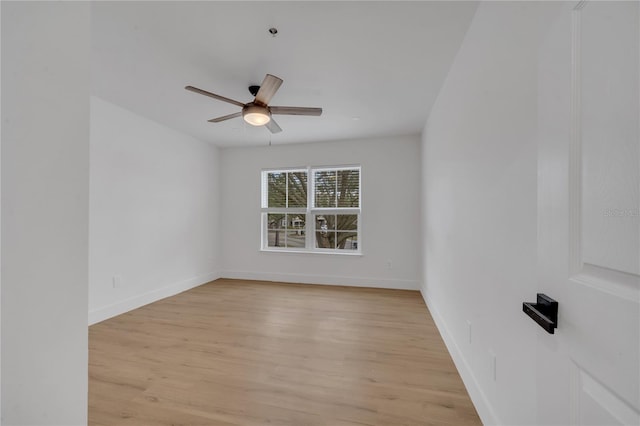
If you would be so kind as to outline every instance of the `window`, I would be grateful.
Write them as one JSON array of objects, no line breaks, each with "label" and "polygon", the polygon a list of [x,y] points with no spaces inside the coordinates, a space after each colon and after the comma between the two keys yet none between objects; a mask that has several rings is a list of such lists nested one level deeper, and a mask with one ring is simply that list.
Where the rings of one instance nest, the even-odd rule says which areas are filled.
[{"label": "window", "polygon": [[294,169],[266,170],[262,172],[262,250],[299,251],[338,253],[360,253],[361,248],[359,244],[361,204],[360,183],[360,167],[356,166],[343,167],[314,167]]}]

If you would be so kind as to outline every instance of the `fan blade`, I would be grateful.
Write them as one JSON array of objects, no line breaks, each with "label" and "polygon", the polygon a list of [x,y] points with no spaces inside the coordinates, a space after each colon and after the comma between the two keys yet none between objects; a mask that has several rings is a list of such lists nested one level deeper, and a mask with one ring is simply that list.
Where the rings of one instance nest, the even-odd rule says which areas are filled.
[{"label": "fan blade", "polygon": [[208,120],[208,122],[216,123],[228,120],[234,118],[242,116],[242,112],[239,112],[235,113],[219,117]]},{"label": "fan blade", "polygon": [[281,132],[282,130],[278,124],[272,118],[268,123],[264,125],[264,126],[268,128],[270,132],[274,134],[277,133]]},{"label": "fan blade", "polygon": [[323,112],[322,108],[302,107],[275,106],[274,106],[269,107],[272,114],[287,115],[295,115],[316,116],[320,116]]},{"label": "fan blade", "polygon": [[266,106],[275,94],[283,82],[283,80],[277,77],[270,74],[267,74],[264,79],[256,96],[254,102],[262,105]]},{"label": "fan blade", "polygon": [[192,86],[186,86],[185,89],[196,93],[211,97],[215,99],[236,105],[244,108],[244,104],[238,101],[218,95]]}]

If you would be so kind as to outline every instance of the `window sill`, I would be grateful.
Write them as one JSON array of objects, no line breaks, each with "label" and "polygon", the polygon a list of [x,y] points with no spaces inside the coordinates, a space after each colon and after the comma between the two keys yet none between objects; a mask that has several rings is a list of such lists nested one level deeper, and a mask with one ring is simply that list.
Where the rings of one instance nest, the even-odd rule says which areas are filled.
[{"label": "window sill", "polygon": [[360,251],[323,251],[305,250],[301,249],[297,250],[287,249],[271,249],[261,248],[260,251],[269,253],[306,254],[332,255],[341,256],[363,256],[363,253]]}]

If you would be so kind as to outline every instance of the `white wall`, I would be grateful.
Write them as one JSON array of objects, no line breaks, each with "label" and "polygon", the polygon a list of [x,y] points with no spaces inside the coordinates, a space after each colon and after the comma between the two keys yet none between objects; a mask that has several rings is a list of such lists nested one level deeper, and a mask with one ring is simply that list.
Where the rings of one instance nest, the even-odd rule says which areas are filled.
[{"label": "white wall", "polygon": [[[0,426],[2,422],[2,395],[1,391],[2,387],[1,385],[2,381],[1,373],[2,369],[2,360],[1,356],[2,352],[1,317],[2,319],[1,309],[2,301],[1,303],[2,285],[2,277],[1,270],[2,272],[1,241],[1,225],[0,228]],[[0,225],[1,223],[2,210],[1,181],[1,142],[0,144]],[[0,136],[2,133],[2,114],[1,101],[0,104]],[[1,74],[2,65],[1,54],[0,56],[0,82],[2,79]],[[0,4],[0,27],[1,29],[2,15],[2,8]],[[0,85],[0,99],[2,98],[1,94],[2,90],[1,83]]]},{"label": "white wall", "polygon": [[[483,420],[487,424],[526,424],[536,422],[535,359],[536,326],[521,311],[522,301],[535,300],[536,289],[537,175],[536,125],[537,121],[537,48],[545,11],[553,6],[536,3],[504,2],[482,2],[479,7],[425,127],[422,144],[423,190],[424,296]],[[471,322],[471,339],[470,343],[467,320]],[[495,381],[493,365],[494,354],[496,362]]]},{"label": "white wall", "polygon": [[[217,148],[142,117],[96,97],[91,97],[90,233],[89,282],[89,306],[90,324],[218,278],[220,263],[218,252],[219,205],[218,152]],[[114,276],[120,276],[120,284],[114,289]]]},{"label": "white wall", "polygon": [[[294,282],[414,289],[419,288],[420,260],[419,208],[420,204],[419,138],[414,136],[375,139],[230,149],[222,149],[222,227],[223,276],[233,278],[258,279]],[[359,238],[363,256],[261,252],[260,247],[260,231],[261,169],[270,168],[342,164],[360,164],[362,168],[362,234]],[[388,269],[388,260],[392,260],[392,268]]]},{"label": "white wall", "polygon": [[89,61],[90,19],[89,4],[85,2],[54,2],[48,3],[2,2],[2,136],[2,216],[1,220],[2,280],[1,320],[2,330],[2,424],[7,425],[87,425],[87,282],[89,159]]}]

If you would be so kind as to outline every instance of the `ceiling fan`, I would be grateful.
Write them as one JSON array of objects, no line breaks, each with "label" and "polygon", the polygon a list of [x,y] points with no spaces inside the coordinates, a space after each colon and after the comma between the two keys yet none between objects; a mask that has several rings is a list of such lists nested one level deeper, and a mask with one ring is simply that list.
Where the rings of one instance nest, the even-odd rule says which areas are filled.
[{"label": "ceiling fan", "polygon": [[244,103],[222,96],[191,86],[186,86],[184,89],[197,93],[241,107],[242,111],[208,120],[210,122],[216,123],[242,116],[245,121],[254,126],[264,126],[272,133],[278,133],[282,131],[279,125],[272,119],[271,115],[295,115],[318,116],[322,115],[322,108],[278,106],[269,106],[268,104],[283,82],[283,80],[268,73],[260,86],[250,86],[249,91],[255,98],[252,102]]}]

